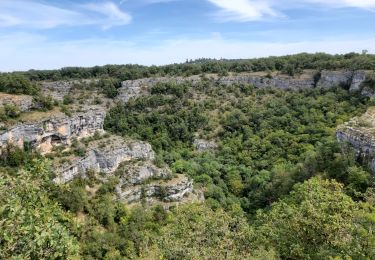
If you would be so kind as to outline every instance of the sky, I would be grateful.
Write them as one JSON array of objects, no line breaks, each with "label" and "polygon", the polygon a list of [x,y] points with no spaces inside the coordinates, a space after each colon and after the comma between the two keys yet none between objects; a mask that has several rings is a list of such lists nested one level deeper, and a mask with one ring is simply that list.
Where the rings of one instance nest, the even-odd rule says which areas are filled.
[{"label": "sky", "polygon": [[0,71],[7,71],[37,69],[54,69],[69,66],[90,66],[110,64],[128,64],[159,65],[182,62],[187,59],[206,58],[249,58],[309,52],[345,53],[353,51],[358,52],[365,50],[375,54],[375,0],[0,0]]}]

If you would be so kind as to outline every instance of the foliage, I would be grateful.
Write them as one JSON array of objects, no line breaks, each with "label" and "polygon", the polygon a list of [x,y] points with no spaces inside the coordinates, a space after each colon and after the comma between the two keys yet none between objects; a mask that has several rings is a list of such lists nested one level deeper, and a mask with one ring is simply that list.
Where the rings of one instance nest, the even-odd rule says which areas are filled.
[{"label": "foliage", "polygon": [[[372,259],[375,255],[375,240],[365,233],[357,232],[360,230],[371,230],[375,224],[373,217],[375,216],[375,208],[371,206],[363,206],[359,203],[355,203],[352,199],[343,192],[343,186],[335,181],[325,180],[317,178],[313,178],[304,183],[296,185],[290,195],[273,205],[270,211],[260,211],[257,215],[257,220],[254,224],[257,229],[258,239],[260,244],[272,247],[279,253],[282,258],[291,259],[321,259],[329,257],[341,257],[341,259],[351,257],[354,259]],[[368,222],[370,214],[372,219],[370,223]]]},{"label": "foliage", "polygon": [[14,94],[20,94],[35,95],[38,93],[39,89],[36,85],[32,83],[24,76],[19,74],[1,73],[0,74],[0,92],[4,92]]},{"label": "foliage", "polygon": [[313,69],[317,70],[360,69],[370,70],[374,68],[375,64],[375,55],[367,54],[350,53],[342,55],[331,55],[324,53],[317,53],[313,54],[301,53],[300,54],[265,58],[229,60],[223,59],[219,60],[211,59],[200,59],[179,64],[174,64],[163,66],[158,66],[122,65],[114,65],[96,66],[91,68],[71,67],[63,68],[59,70],[43,70],[45,71],[31,70],[26,72],[18,73],[26,76],[31,80],[50,80],[73,79],[98,78],[115,78],[121,81],[148,77],[153,76],[185,76],[196,75],[206,73],[217,73],[222,76],[226,75],[230,72],[238,73],[243,72],[276,71],[281,71],[290,75],[293,75],[305,69]]},{"label": "foliage", "polygon": [[21,170],[14,177],[3,173],[0,182],[0,258],[4,259],[15,258],[24,259],[67,258],[77,255],[78,251],[78,247],[76,239],[72,236],[66,227],[65,223],[69,222],[69,215],[63,212],[59,206],[48,198],[48,179],[49,175],[48,166],[44,160],[34,160]]},{"label": "foliage", "polygon": [[[363,172],[356,162],[354,153],[338,145],[333,134],[337,125],[364,111],[366,99],[339,88],[330,90],[314,89],[295,91],[288,91],[276,89],[255,89],[246,85],[218,86],[207,81],[193,86],[188,83],[178,85],[170,83],[158,84],[151,89],[151,96],[141,97],[124,105],[120,105],[112,109],[107,116],[105,124],[106,129],[118,134],[127,135],[150,142],[160,158],[176,172],[188,174],[205,187],[205,195],[213,208],[221,207],[228,208],[233,204],[240,203],[246,212],[254,213],[256,209],[265,207],[288,193],[295,183],[304,181],[317,174],[323,174],[349,185],[353,196],[360,197],[369,185],[370,175]],[[196,153],[192,144],[195,135],[205,136],[219,143],[219,149],[212,152]],[[357,166],[360,174],[349,173]]]},{"label": "foliage", "polygon": [[157,248],[152,251],[145,252],[147,258],[147,255],[161,255],[163,259],[248,259],[254,249],[248,244],[252,235],[251,229],[243,216],[242,212],[238,208],[227,213],[221,210],[215,212],[208,208],[201,205],[196,205],[192,204],[176,208],[168,222],[161,230],[161,234],[156,239]]},{"label": "foliage", "polygon": [[118,88],[121,87],[121,83],[120,81],[115,79],[116,78],[103,78],[99,81],[98,86],[108,98],[113,98],[117,96],[118,94]]},{"label": "foliage", "polygon": [[69,105],[74,103],[74,102],[73,98],[69,95],[65,95],[63,98],[63,105]]}]

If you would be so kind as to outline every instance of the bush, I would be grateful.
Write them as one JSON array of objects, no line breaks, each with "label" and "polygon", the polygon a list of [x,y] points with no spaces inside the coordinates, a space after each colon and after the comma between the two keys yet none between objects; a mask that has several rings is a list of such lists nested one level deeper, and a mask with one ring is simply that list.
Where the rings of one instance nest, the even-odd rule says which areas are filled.
[{"label": "bush", "polygon": [[0,75],[0,92],[4,92],[14,94],[19,94],[36,95],[38,94],[40,90],[36,85],[31,83],[27,78],[22,75],[18,74],[14,74],[4,73]]},{"label": "bush", "polygon": [[66,105],[73,104],[74,102],[73,98],[69,95],[65,95],[63,98],[63,104]]},{"label": "bush", "polygon": [[16,106],[8,104],[7,103],[4,107],[5,113],[6,116],[10,118],[15,118],[19,117],[19,116],[21,113],[20,109]]}]

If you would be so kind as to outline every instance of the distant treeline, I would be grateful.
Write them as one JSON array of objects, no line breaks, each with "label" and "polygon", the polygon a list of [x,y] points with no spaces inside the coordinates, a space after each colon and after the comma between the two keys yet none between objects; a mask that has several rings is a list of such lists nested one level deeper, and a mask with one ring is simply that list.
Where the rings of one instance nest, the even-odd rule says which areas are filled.
[{"label": "distant treeline", "polygon": [[290,75],[293,75],[305,69],[329,70],[346,69],[362,69],[369,70],[375,68],[375,55],[367,54],[365,50],[362,54],[356,53],[351,53],[340,55],[332,55],[324,53],[318,53],[314,54],[302,53],[294,55],[252,59],[229,60],[223,59],[219,60],[213,59],[202,59],[186,61],[185,63],[162,66],[120,65],[113,65],[97,66],[89,68],[77,67],[68,67],[57,70],[32,70],[25,72],[14,72],[17,74],[22,74],[33,81],[48,80],[78,79],[89,78],[108,77],[123,80],[128,80],[156,76],[163,76],[167,75],[174,76],[187,76],[205,73],[218,73],[224,75],[229,72],[238,72],[281,71]]}]

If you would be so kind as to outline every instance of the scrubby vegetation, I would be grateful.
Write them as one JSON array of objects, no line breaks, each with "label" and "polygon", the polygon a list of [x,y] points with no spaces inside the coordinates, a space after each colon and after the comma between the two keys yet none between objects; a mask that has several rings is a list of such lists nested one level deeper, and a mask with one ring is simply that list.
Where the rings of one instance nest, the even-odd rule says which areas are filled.
[{"label": "scrubby vegetation", "polygon": [[35,95],[39,92],[39,88],[28,79],[24,76],[19,74],[10,74],[12,73],[2,74],[0,72],[0,92],[4,92],[14,94],[20,94]]}]

